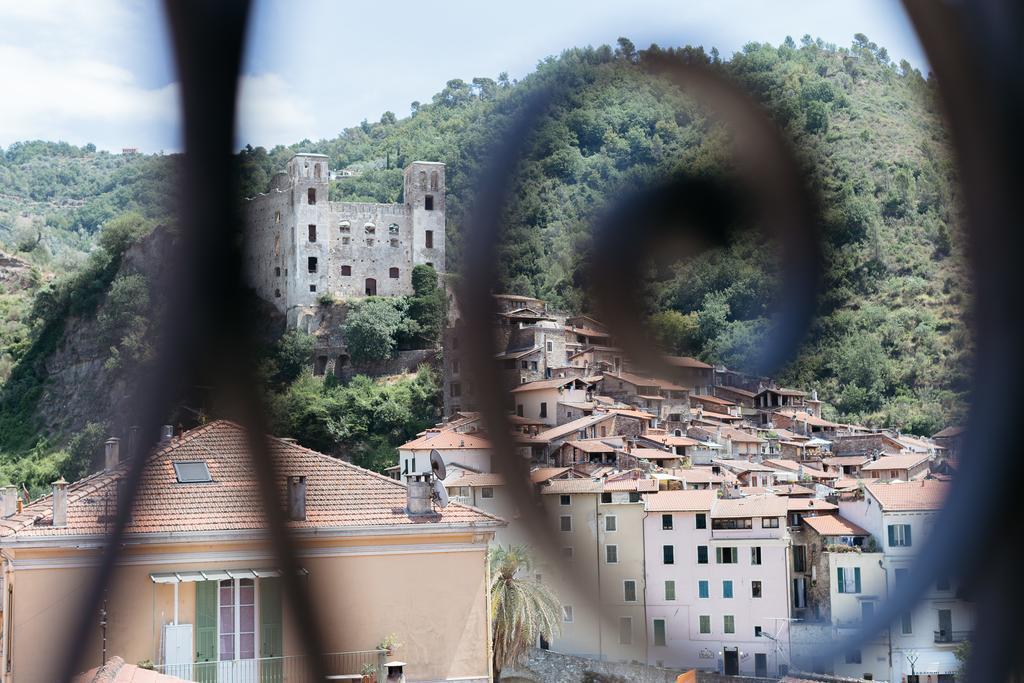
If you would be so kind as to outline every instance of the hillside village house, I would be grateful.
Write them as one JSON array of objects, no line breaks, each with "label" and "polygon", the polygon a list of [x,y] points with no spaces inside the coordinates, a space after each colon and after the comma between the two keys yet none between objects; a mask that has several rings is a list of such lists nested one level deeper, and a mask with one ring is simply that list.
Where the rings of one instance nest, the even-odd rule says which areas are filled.
[{"label": "hillside village house", "polygon": [[[119,562],[118,574],[106,602],[106,629],[101,629],[99,615],[84,652],[93,658],[82,662],[82,670],[100,665],[101,645],[130,662],[178,663],[167,672],[212,683],[229,672],[253,682],[287,662],[293,672],[305,656],[290,611],[284,607],[279,573],[266,540],[265,527],[243,429],[220,420],[172,439],[149,456]],[[363,653],[331,658],[332,674],[359,674],[362,663],[378,664],[375,645],[389,633],[398,633],[409,681],[489,681],[490,673],[486,545],[504,521],[456,502],[432,514],[409,515],[406,486],[390,479],[276,438],[267,441],[284,479],[281,485],[305,578],[317,600],[327,646],[334,653]],[[110,440],[105,470],[72,484],[56,483],[53,492],[17,511],[9,492],[0,531],[3,562],[2,681],[6,683],[49,683],[55,679],[53,649],[66,638],[101,552],[128,463],[118,463],[118,441]],[[439,577],[427,586],[423,577]]]},{"label": "hillside village house", "polygon": [[562,403],[583,404],[589,402],[592,395],[592,389],[590,384],[579,378],[559,378],[526,383],[511,390],[514,399],[516,416],[526,418],[535,418],[547,425],[553,427],[557,425],[558,404]]}]

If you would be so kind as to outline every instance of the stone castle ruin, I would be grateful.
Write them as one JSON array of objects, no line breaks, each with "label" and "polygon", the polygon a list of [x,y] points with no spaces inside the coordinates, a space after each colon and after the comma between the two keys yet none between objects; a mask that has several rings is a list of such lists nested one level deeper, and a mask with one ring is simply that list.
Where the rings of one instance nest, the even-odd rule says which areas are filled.
[{"label": "stone castle ruin", "polygon": [[385,204],[329,201],[330,170],[326,154],[298,153],[288,162],[286,171],[275,175],[267,193],[246,200],[246,264],[249,281],[260,297],[273,304],[286,317],[288,328],[308,327],[324,294],[336,301],[368,296],[398,296],[412,294],[412,268],[418,264],[430,265],[439,273],[445,272],[445,165],[438,162],[412,162],[404,171],[403,203]]}]

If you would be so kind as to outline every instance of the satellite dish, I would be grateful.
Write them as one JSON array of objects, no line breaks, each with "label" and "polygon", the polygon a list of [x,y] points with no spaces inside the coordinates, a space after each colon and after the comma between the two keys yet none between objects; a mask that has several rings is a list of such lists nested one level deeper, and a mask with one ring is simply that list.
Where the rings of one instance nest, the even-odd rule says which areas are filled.
[{"label": "satellite dish", "polygon": [[433,497],[441,508],[443,508],[447,506],[449,502],[448,494],[441,480],[435,478],[432,482]]},{"label": "satellite dish", "polygon": [[436,449],[432,449],[430,453],[430,463],[432,472],[436,479],[444,480],[447,475],[445,464],[440,454]]}]

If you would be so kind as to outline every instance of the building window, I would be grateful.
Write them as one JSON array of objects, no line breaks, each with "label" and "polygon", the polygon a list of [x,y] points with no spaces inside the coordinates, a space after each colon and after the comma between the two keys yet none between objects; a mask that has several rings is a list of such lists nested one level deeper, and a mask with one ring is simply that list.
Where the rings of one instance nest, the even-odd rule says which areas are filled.
[{"label": "building window", "polygon": [[630,503],[635,503],[640,502],[640,493],[633,491],[628,493],[628,499]]},{"label": "building window", "polygon": [[437,171],[433,171],[430,176],[430,189],[434,191],[438,190],[439,186],[439,175]]},{"label": "building window", "polygon": [[706,599],[710,597],[709,590],[709,582],[705,580],[699,580],[698,583],[698,597],[702,599]]},{"label": "building window", "polygon": [[349,245],[350,243],[350,237],[348,236],[343,236],[342,239],[342,245]]},{"label": "building window", "polygon": [[396,248],[399,246],[399,240],[395,238],[391,238],[389,243],[391,247]]},{"label": "building window", "polygon": [[456,398],[461,396],[461,384],[456,382],[451,383],[449,388],[451,397]]},{"label": "building window", "polygon": [[309,290],[311,293],[315,293],[317,290],[317,286],[314,284],[310,284],[309,286]]},{"label": "building window", "polygon": [[855,650],[846,653],[845,658],[845,663],[850,664],[860,664],[862,661],[861,650]]},{"label": "building window", "polygon": [[908,524],[892,524],[888,526],[888,545],[891,547],[909,547],[912,545],[911,536],[911,526]]},{"label": "building window", "polygon": [[522,404],[517,404],[516,409],[516,413],[518,417],[523,417],[524,415],[524,408]]},{"label": "building window", "polygon": [[388,231],[390,235],[397,235],[399,232],[399,227],[397,223],[392,223],[388,225]]},{"label": "building window", "polygon": [[723,593],[723,598],[733,598],[733,582],[730,580],[724,580],[722,589]]},{"label": "building window", "polygon": [[484,498],[490,499],[494,497],[494,489],[491,487],[483,487],[481,490],[481,497]]},{"label": "building window", "polygon": [[751,518],[718,518],[712,520],[712,529],[722,530],[751,529]]},{"label": "building window", "polygon": [[316,273],[318,269],[318,257],[308,257],[307,262],[308,273]]},{"label": "building window", "polygon": [[280,299],[281,295],[280,289],[275,289],[275,297]]},{"label": "building window", "polygon": [[605,518],[605,532],[613,532],[617,531],[617,517],[613,515],[607,515]]},{"label": "building window", "polygon": [[771,517],[769,518],[762,518],[761,522],[762,528],[779,528],[779,518],[775,517]]},{"label": "building window", "polygon": [[912,622],[912,616],[911,612],[904,612],[901,617],[901,633],[905,635],[909,635],[913,633]]},{"label": "building window", "polygon": [[429,249],[433,248],[433,230],[425,230],[425,247]]},{"label": "building window", "polygon": [[424,209],[431,212],[434,208],[434,199],[432,195],[426,195],[424,199]]},{"label": "building window", "polygon": [[351,276],[352,272],[351,267],[350,265],[342,265],[341,268],[341,275],[344,276]]},{"label": "building window", "polygon": [[546,344],[546,349],[548,353],[554,352],[553,351],[553,342],[551,341],[547,341]]},{"label": "building window", "polygon": [[281,268],[279,267],[275,267],[274,272],[274,273],[276,277],[280,277],[281,273]]},{"label": "building window", "polygon": [[857,594],[861,592],[861,573],[859,567],[849,568],[838,567],[837,570],[837,585],[839,593],[853,594]]},{"label": "building window", "polygon": [[540,407],[539,418],[547,418],[547,402],[541,402]]},{"label": "building window", "polygon": [[676,600],[676,588],[674,580],[665,580],[664,585],[665,601],[672,601]]},{"label": "building window", "polygon": [[727,634],[731,634],[735,633],[735,620],[733,615],[724,615],[723,620],[723,632]]},{"label": "building window", "polygon": [[719,564],[736,564],[738,561],[738,548],[734,547],[716,547],[716,562]]},{"label": "building window", "polygon": [[624,602],[637,602],[637,588],[635,580],[624,580]]},{"label": "building window", "polygon": [[572,516],[565,515],[560,517],[560,530],[563,532],[572,532]]},{"label": "building window", "polygon": [[711,619],[710,615],[699,615],[699,633],[704,634],[711,634]]},{"label": "building window", "polygon": [[654,643],[655,646],[665,646],[667,641],[666,632],[666,621],[663,619],[653,619]]},{"label": "building window", "polygon": [[349,221],[344,221],[339,224],[339,229],[341,233],[346,234],[350,233],[351,225]]},{"label": "building window", "polygon": [[601,492],[601,503],[608,504],[612,502],[612,494],[609,492]]},{"label": "building window", "polygon": [[278,225],[281,221],[281,212],[276,210],[275,214],[274,223]]},{"label": "building window", "polygon": [[315,224],[308,224],[308,242],[317,242],[317,229]]},{"label": "building window", "polygon": [[563,493],[560,497],[560,505],[567,506],[571,505],[571,496]]},{"label": "building window", "polygon": [[617,545],[606,545],[606,562],[609,564],[614,564],[618,562]]},{"label": "building window", "polygon": [[663,545],[663,563],[667,565],[674,564],[674,546],[670,545]]},{"label": "building window", "polygon": [[752,595],[753,598],[762,598],[762,585],[761,581],[757,580],[758,581],[752,581],[751,585]]},{"label": "building window", "polygon": [[673,514],[662,514],[662,526],[663,530],[673,530]]},{"label": "building window", "polygon": [[802,572],[806,571],[806,547],[802,545],[793,545],[793,570],[796,572]]},{"label": "building window", "polygon": [[762,631],[762,630],[761,626],[754,626],[754,637],[761,637]]},{"label": "building window", "polygon": [[375,224],[371,222],[367,222],[364,226],[364,230],[366,234],[371,234],[369,235],[375,234]]},{"label": "building window", "polygon": [[395,267],[391,267],[389,270],[389,278],[394,279],[398,279],[399,277],[399,268]]},{"label": "building window", "polygon": [[562,608],[563,612],[563,621],[566,623],[573,623],[573,610],[572,606],[568,605],[564,605]]},{"label": "building window", "polygon": [[708,564],[708,547],[702,545],[697,547],[697,564]]},{"label": "building window", "polygon": [[307,194],[307,201],[309,205],[316,205],[316,188],[309,188]]},{"label": "building window", "polygon": [[761,546],[755,546],[751,548],[751,565],[761,565],[762,563]]},{"label": "building window", "polygon": [[619,636],[620,644],[625,645],[632,645],[632,617],[620,617],[620,632]]},{"label": "building window", "polygon": [[696,529],[707,529],[707,517],[705,513],[697,513],[695,517],[696,523]]}]

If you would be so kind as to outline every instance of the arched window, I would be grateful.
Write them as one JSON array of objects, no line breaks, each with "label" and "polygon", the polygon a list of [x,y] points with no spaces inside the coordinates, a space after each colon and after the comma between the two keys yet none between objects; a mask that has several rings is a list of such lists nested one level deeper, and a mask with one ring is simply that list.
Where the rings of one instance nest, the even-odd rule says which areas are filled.
[{"label": "arched window", "polygon": [[431,172],[430,183],[430,189],[433,191],[437,191],[439,187],[439,175],[437,171]]},{"label": "arched window", "polygon": [[367,234],[374,234],[375,232],[375,224],[371,222],[367,222],[364,227]]},{"label": "arched window", "polygon": [[399,227],[397,223],[390,223],[388,227],[389,234],[393,235],[397,235],[399,232]]},{"label": "arched window", "polygon": [[398,279],[399,277],[399,268],[395,267],[393,267],[389,269],[389,277],[392,279]]},{"label": "arched window", "polygon": [[340,232],[347,235],[350,231],[351,225],[349,221],[342,221],[339,226]]}]

